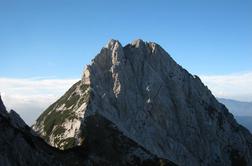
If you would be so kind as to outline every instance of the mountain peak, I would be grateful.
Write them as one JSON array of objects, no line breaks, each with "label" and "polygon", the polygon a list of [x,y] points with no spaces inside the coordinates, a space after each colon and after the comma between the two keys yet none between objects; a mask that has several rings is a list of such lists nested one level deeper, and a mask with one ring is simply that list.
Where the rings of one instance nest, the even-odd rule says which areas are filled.
[{"label": "mountain peak", "polygon": [[68,147],[81,146],[86,138],[89,134],[86,133],[89,123],[87,119],[92,119],[92,124],[99,126],[98,119],[102,119],[107,123],[112,124],[125,136],[129,138],[159,157],[167,159],[179,165],[233,165],[237,162],[252,164],[252,139],[250,133],[239,125],[225,107],[217,101],[208,88],[201,82],[199,78],[193,76],[174,61],[166,51],[156,43],[143,41],[139,39],[124,47],[116,40],[111,40],[106,47],[103,47],[100,52],[94,59],[90,65],[84,70],[82,81],[75,84],[56,102],[47,109],[38,119],[34,129],[45,138],[49,144],[62,149]]},{"label": "mountain peak", "polygon": [[16,128],[23,128],[27,127],[26,123],[25,123],[21,117],[20,117],[18,113],[17,114],[14,110],[10,110],[9,115],[11,124]]},{"label": "mountain peak", "polygon": [[131,45],[137,48],[141,47],[145,45],[145,42],[141,39],[137,39],[133,41],[132,40]]},{"label": "mountain peak", "polygon": [[115,46],[118,47],[122,47],[121,43],[117,40],[113,39],[110,39],[108,43],[107,43],[105,47],[109,49],[113,49]]},{"label": "mountain peak", "polygon": [[8,113],[4,104],[3,103],[1,96],[1,93],[0,95],[0,115],[1,115],[6,117],[8,114]]}]

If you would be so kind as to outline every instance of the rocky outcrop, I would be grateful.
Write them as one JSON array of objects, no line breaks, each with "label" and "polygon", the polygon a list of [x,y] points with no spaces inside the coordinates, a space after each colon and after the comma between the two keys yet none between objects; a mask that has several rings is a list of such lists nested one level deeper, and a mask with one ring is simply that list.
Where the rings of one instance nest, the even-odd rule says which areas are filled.
[{"label": "rocky outcrop", "polygon": [[161,164],[168,166],[174,166],[175,164],[167,160],[158,158],[147,151],[133,141],[123,135],[116,129],[115,125],[103,118],[98,116],[93,116],[86,119],[85,133],[85,145],[84,143],[80,146],[63,151],[57,149],[50,146],[34,133],[24,122],[15,111],[11,110],[10,113],[7,112],[0,98],[0,153],[0,165],[3,166],[77,166],[113,165],[118,166],[125,165],[151,165],[158,166]]},{"label": "rocky outcrop", "polygon": [[0,97],[0,132],[1,130],[0,137],[0,166],[12,166],[25,165],[29,166],[34,165],[42,166],[47,165],[60,165],[55,156],[51,156],[51,152],[52,153],[57,150],[48,146],[42,139],[31,134],[30,128],[26,125],[23,122],[17,114],[12,110],[9,114],[6,110],[2,102]]},{"label": "rocky outcrop", "polygon": [[217,101],[210,91],[201,81],[199,77],[190,74],[173,60],[168,53],[157,44],[152,42],[144,42],[141,40],[137,40],[123,47],[117,40],[111,40],[85,69],[82,79],[78,82],[64,95],[41,115],[34,126],[34,130],[44,138],[53,146],[62,149],[66,149],[81,146],[85,144],[85,139],[89,137],[85,132],[88,119],[96,116],[114,125],[121,134],[139,145],[158,157],[167,159],[181,166],[188,165],[213,165],[217,166],[228,165],[252,165],[252,138],[248,130],[237,123],[226,107]]}]

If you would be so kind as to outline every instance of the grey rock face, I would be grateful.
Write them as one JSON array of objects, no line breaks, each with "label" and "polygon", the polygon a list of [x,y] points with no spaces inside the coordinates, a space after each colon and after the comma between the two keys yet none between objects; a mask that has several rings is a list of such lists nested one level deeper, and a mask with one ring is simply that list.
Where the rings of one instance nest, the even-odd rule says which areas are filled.
[{"label": "grey rock face", "polygon": [[[57,125],[52,126],[48,133],[48,119],[53,119],[51,115],[58,111],[61,115],[65,110],[69,110],[76,115],[82,115],[77,118],[60,124],[63,128],[68,130],[67,126],[72,126],[78,123],[74,129],[76,133],[70,136],[75,140],[72,146],[81,145],[83,144],[86,123],[86,119],[98,114],[112,123],[126,136],[159,157],[167,159],[179,165],[214,165],[218,166],[227,165],[252,165],[252,138],[248,130],[239,125],[225,107],[217,101],[210,91],[201,81],[197,76],[193,76],[175,62],[166,51],[161,48],[158,44],[151,42],[144,42],[141,40],[137,40],[123,47],[117,40],[111,40],[94,59],[91,64],[86,67],[81,81],[71,88],[71,93],[66,93],[63,97],[65,102],[57,102],[44,114],[39,119],[33,128],[41,135],[50,139],[46,140],[53,146],[61,148],[61,144],[57,144],[49,132],[52,132],[54,136]],[[59,140],[64,140],[69,137],[65,129],[62,133],[57,133]],[[74,101],[76,93],[80,96],[88,96],[81,107],[79,98]],[[65,104],[72,100],[71,105]],[[69,143],[64,141],[63,145]]]}]

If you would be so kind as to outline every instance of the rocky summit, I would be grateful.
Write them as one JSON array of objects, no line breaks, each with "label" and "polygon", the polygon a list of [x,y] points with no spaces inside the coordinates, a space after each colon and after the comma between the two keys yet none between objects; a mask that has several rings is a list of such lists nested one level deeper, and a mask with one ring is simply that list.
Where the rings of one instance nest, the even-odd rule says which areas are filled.
[{"label": "rocky summit", "polygon": [[156,156],[160,159],[165,159],[181,166],[210,166],[252,165],[252,137],[248,130],[237,123],[233,116],[224,105],[218,102],[211,92],[201,81],[199,77],[192,75],[174,61],[169,54],[156,43],[137,40],[123,47],[118,40],[111,40],[100,52],[85,69],[81,80],[75,84],[57,101],[50,106],[37,120],[33,128],[50,145],[63,150],[88,146],[91,152],[96,154],[100,151],[101,156],[115,163],[126,156],[134,156],[140,161],[149,160]]}]

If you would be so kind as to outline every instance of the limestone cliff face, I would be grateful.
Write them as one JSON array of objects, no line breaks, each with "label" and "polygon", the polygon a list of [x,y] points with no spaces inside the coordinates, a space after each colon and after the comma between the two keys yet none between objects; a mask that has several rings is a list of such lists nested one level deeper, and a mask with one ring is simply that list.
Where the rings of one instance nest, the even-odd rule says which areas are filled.
[{"label": "limestone cliff face", "polygon": [[65,149],[85,144],[85,140],[88,136],[86,132],[87,119],[101,117],[115,126],[124,135],[146,149],[151,153],[163,158],[170,160],[179,165],[252,165],[252,138],[248,130],[238,124],[229,112],[224,105],[220,104],[197,76],[193,76],[175,62],[166,51],[161,48],[158,44],[151,42],[144,42],[141,40],[137,40],[123,47],[117,40],[111,40],[85,69],[81,80],[77,83],[63,96],[43,113],[39,118],[33,128],[52,145],[61,149]]}]

